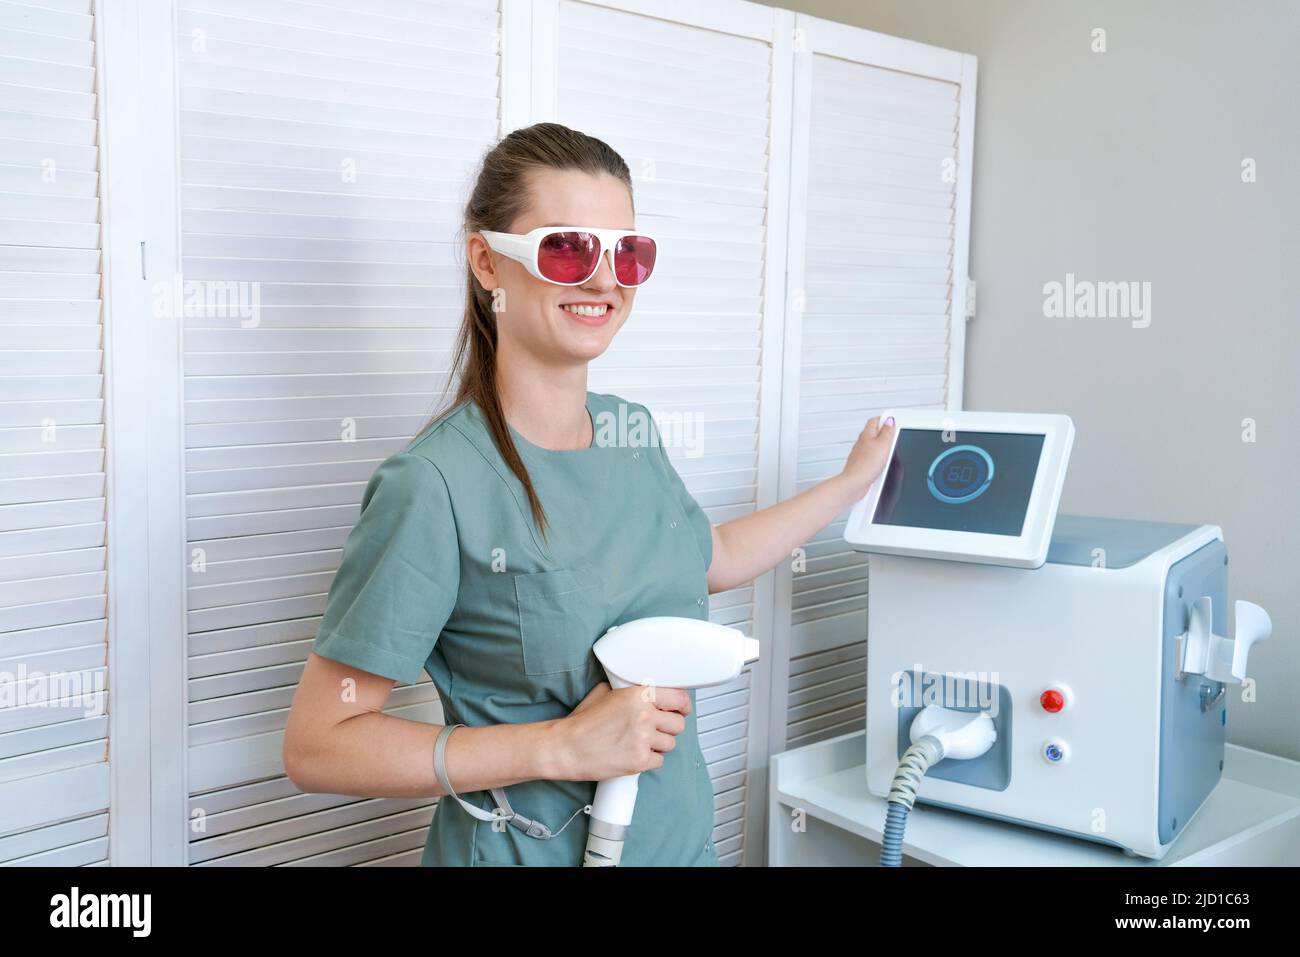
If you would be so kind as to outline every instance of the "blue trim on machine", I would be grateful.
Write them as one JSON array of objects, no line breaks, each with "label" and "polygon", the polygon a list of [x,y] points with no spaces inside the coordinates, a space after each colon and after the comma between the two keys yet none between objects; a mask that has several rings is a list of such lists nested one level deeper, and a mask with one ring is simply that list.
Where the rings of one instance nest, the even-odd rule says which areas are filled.
[{"label": "blue trim on machine", "polygon": [[1197,530],[1200,525],[1102,518],[1057,514],[1047,558],[1048,563],[1118,569],[1131,566]]},{"label": "blue trim on machine", "polygon": [[[1170,844],[1203,803],[1221,778],[1225,741],[1226,708],[1217,704],[1225,686],[1202,675],[1177,676],[1179,637],[1186,632],[1192,603],[1201,596],[1210,596],[1212,607],[1212,629],[1219,636],[1227,633],[1227,552],[1222,540],[1214,540],[1176,562],[1169,569],[1164,588],[1161,658],[1158,794],[1158,836],[1161,844]],[[1202,687],[1212,704],[1208,708],[1203,705]]]}]

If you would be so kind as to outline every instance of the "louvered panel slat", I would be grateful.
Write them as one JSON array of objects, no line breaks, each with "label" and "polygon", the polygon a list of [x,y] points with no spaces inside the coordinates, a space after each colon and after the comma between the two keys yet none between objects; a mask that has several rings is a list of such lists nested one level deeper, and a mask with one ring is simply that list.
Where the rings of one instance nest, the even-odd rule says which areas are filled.
[{"label": "louvered panel slat", "polygon": [[746,606],[751,605],[754,599],[755,591],[751,584],[733,589],[727,592],[721,593],[714,597],[714,609],[720,612],[724,612],[730,609],[742,609]]},{"label": "louvered panel slat", "polygon": [[790,725],[787,734],[787,747],[791,749],[802,747],[855,731],[861,731],[865,718],[865,707],[847,709],[812,721],[794,723]]},{"label": "louvered panel slat", "polygon": [[[787,720],[788,747],[802,746],[826,739],[850,729],[855,721],[861,723],[865,710],[865,646],[859,641],[791,659]],[[861,621],[865,629],[865,613]]]},{"label": "louvered panel slat", "polygon": [[[192,450],[213,447],[228,446],[239,441],[252,441],[256,443],[290,442],[296,439],[303,441],[336,440],[340,433],[340,419],[300,419],[293,421],[269,421],[245,423],[230,422],[192,425],[186,429],[187,446]],[[383,438],[409,436],[417,433],[427,417],[421,415],[351,416],[358,434]]]},{"label": "louvered panel slat", "polygon": [[320,621],[309,618],[291,620],[222,631],[210,631],[194,637],[190,644],[191,655],[190,674],[214,674],[222,671],[217,662],[205,662],[205,659],[227,652],[256,649],[264,646],[314,638]]},{"label": "louvered panel slat", "polygon": [[[93,695],[79,697],[75,700],[66,698],[41,704],[6,709],[0,716],[0,752],[9,757],[15,757],[20,750],[56,747],[66,744],[85,743],[88,730],[94,731],[86,723],[76,724],[88,713],[105,713],[106,697],[104,691]],[[97,651],[101,662],[105,659],[102,645]],[[102,678],[104,669],[100,669],[97,677]],[[31,733],[40,729],[42,734]]]},{"label": "louvered panel slat", "polygon": [[105,836],[96,839],[62,847],[39,854],[6,862],[6,866],[31,867],[76,867],[108,864],[109,837]]},{"label": "louvered panel slat", "polygon": [[[363,802],[297,795],[282,773],[280,750],[287,711],[366,482],[382,460],[405,445],[431,414],[446,377],[464,295],[456,232],[468,176],[499,132],[499,11],[495,0],[457,0],[447,3],[269,0],[178,0],[181,244],[184,278],[213,294],[183,312],[187,555],[189,774],[193,809],[203,808],[212,829],[191,835],[191,862],[232,864],[361,863],[401,857],[423,843],[430,802]],[[438,720],[441,710],[430,682],[394,690],[389,710],[419,720]]]},{"label": "louvered panel slat", "polygon": [[380,394],[372,395],[305,397],[298,396],[224,400],[218,399],[186,402],[186,419],[191,424],[227,426],[235,439],[241,434],[233,430],[245,424],[254,424],[274,421],[318,419],[322,416],[329,416],[339,423],[344,418],[357,418],[397,414],[418,414],[424,422],[437,397],[432,391],[407,394]]},{"label": "louvered panel slat", "polygon": [[[50,866],[48,855],[56,856],[75,847],[107,841],[108,814],[96,814],[0,837],[0,862],[7,866],[44,866]],[[83,853],[72,852],[76,862],[65,866],[74,866],[94,860]]]},{"label": "louvered panel slat", "polygon": [[[821,557],[813,557],[810,550],[807,572],[801,576],[799,588],[793,592],[792,603],[795,622],[813,620],[817,615],[819,606],[824,603],[847,601],[855,596],[859,597],[868,580],[865,570],[854,553],[837,552]],[[826,614],[835,614],[834,609],[827,607]]]},{"label": "louvered panel slat", "polygon": [[109,780],[108,765],[101,753],[98,759],[82,745],[74,755],[63,755],[64,761],[71,766],[61,769],[55,768],[44,774],[4,778],[5,801],[0,803],[0,833],[11,836],[55,823],[106,811],[109,806]]},{"label": "louvered panel slat", "polygon": [[[478,73],[457,71],[457,65],[474,62],[464,55],[454,52],[432,61],[400,64],[380,60],[343,57],[299,48],[279,51],[276,64],[279,79],[289,85],[300,84],[301,78],[309,77],[336,91],[334,95],[349,95],[343,84],[362,83],[363,95],[381,88],[397,96],[410,91],[432,94],[490,95],[492,83]],[[265,53],[257,44],[216,38],[207,38],[207,62],[185,64],[189,76],[201,76],[200,71],[223,72],[229,77],[249,72],[269,77]],[[221,75],[209,75],[208,80],[219,88],[222,84]]]},{"label": "louvered panel slat", "polygon": [[[0,659],[12,659],[45,654],[61,650],[105,643],[107,633],[106,621],[92,620],[39,629],[34,629],[0,635]],[[13,671],[15,662],[11,660],[6,660],[4,666],[6,670]]]},{"label": "louvered panel slat", "polygon": [[220,546],[229,547],[233,544],[252,549],[261,548],[263,544],[282,540],[278,533],[296,533],[334,529],[355,524],[360,510],[358,504],[326,508],[307,508],[242,515],[192,519],[187,524],[189,538],[193,546],[204,549]]},{"label": "louvered panel slat", "polygon": [[747,747],[743,732],[739,734],[719,735],[709,740],[701,739],[702,751],[711,771],[719,762],[734,760],[743,765],[746,760]]},{"label": "louvered panel slat", "polygon": [[742,835],[738,834],[725,841],[720,841],[715,844],[719,854],[719,864],[726,867],[737,866],[743,864],[743,846]]},{"label": "louvered panel slat", "polygon": [[178,15],[178,32],[187,47],[196,30],[218,40],[258,45],[267,48],[262,64],[274,58],[273,50],[302,51],[373,61],[423,66],[433,59],[446,57],[468,72],[488,71],[495,67],[495,4],[486,5],[482,20],[463,24],[420,23],[406,18],[383,21],[371,15],[353,15],[319,6],[285,2],[274,4],[246,4],[266,9],[265,15],[254,11],[245,17],[237,16],[224,2],[203,4],[208,10],[185,5]]},{"label": "louvered panel slat", "polygon": [[25,578],[40,578],[100,570],[105,568],[105,548],[91,548],[10,558],[0,558],[0,583],[17,582]]},{"label": "louvered panel slat", "polygon": [[216,837],[191,841],[191,863],[200,866],[268,866],[287,863],[329,850],[337,850],[396,833],[423,827],[426,831],[434,806],[425,799],[384,799],[353,802],[336,807]]},{"label": "louvered panel slat", "polygon": [[210,96],[228,100],[231,93],[255,93],[280,99],[292,98],[345,105],[396,108],[413,112],[437,111],[438,96],[450,94],[458,98],[450,101],[451,108],[473,113],[495,94],[494,86],[487,78],[425,72],[423,86],[415,88],[403,84],[404,77],[384,77],[381,82],[361,82],[285,72],[282,64],[279,70],[241,66],[228,60],[239,60],[237,45],[224,45],[224,51],[237,55],[225,57],[210,57],[203,63],[187,62],[183,75],[187,82],[205,87]]},{"label": "louvered panel slat", "polygon": [[62,37],[85,41],[91,38],[93,31],[93,19],[85,10],[61,9],[56,5],[40,6],[26,3],[6,2],[0,5],[0,29],[14,29],[54,37]]},{"label": "louvered panel slat", "polygon": [[340,849],[336,851],[330,851],[286,862],[280,866],[293,867],[317,867],[368,866],[380,861],[391,860],[394,856],[401,855],[408,858],[410,864],[417,864],[423,852],[428,829],[417,828]]},{"label": "louvered panel slat", "polygon": [[409,867],[418,865],[423,855],[423,838],[420,846],[404,852],[393,854],[373,860],[358,863],[356,866],[367,867]]},{"label": "louvered panel slat", "polygon": [[0,342],[0,643],[0,670],[11,707],[0,710],[0,835],[0,862],[28,866],[77,866],[107,861],[109,810],[104,430],[98,123],[92,16],[89,4],[0,2]]},{"label": "louvered panel slat", "polygon": [[[0,736],[0,762],[21,757],[26,758],[38,752],[48,753],[66,749],[69,755],[74,747],[101,742],[107,737],[107,717],[100,717],[54,723],[7,733]],[[12,768],[19,769],[23,765],[17,762]]]},{"label": "louvered panel slat", "polygon": [[[217,562],[339,548],[345,540],[350,527],[345,518],[333,526],[324,526],[302,531],[289,531],[282,533],[250,537],[230,537],[196,542],[195,547],[202,548],[204,560]],[[359,512],[359,506],[352,506],[352,512]]]},{"label": "louvered panel slat", "polygon": [[329,572],[336,568],[341,555],[340,550],[322,550],[317,551],[274,556],[264,556],[254,559],[223,562],[208,562],[202,570],[190,567],[188,571],[190,583],[196,585],[209,586],[256,579],[269,579],[283,577],[293,573],[318,572]]}]

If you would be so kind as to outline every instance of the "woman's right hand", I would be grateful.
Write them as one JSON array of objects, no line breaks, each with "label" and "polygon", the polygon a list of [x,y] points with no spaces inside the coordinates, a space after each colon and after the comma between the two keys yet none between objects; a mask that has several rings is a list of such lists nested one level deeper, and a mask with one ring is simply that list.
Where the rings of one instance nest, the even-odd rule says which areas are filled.
[{"label": "woman's right hand", "polygon": [[688,692],[681,689],[638,686],[613,690],[608,683],[600,682],[579,704],[568,717],[556,722],[559,777],[565,780],[596,781],[652,770],[663,765],[663,754],[675,748],[675,737],[683,731],[691,706]]}]

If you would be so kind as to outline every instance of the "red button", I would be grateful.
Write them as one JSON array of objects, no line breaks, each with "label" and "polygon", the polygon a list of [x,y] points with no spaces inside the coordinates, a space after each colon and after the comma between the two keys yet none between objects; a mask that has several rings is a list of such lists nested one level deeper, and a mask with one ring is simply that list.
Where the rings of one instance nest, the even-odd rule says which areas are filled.
[{"label": "red button", "polygon": [[1054,689],[1050,689],[1040,694],[1040,703],[1043,709],[1050,713],[1057,713],[1064,709],[1065,703],[1065,696],[1059,691]]}]

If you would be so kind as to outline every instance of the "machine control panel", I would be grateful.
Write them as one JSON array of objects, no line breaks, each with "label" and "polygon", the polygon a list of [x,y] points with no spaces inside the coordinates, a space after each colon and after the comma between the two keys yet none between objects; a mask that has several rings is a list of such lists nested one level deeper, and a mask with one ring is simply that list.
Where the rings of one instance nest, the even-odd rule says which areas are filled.
[{"label": "machine control panel", "polygon": [[898,425],[886,470],[851,513],[844,533],[847,543],[863,551],[1021,567],[1039,568],[1046,558],[1074,432],[1070,418],[1056,415],[899,410],[892,413]]}]

